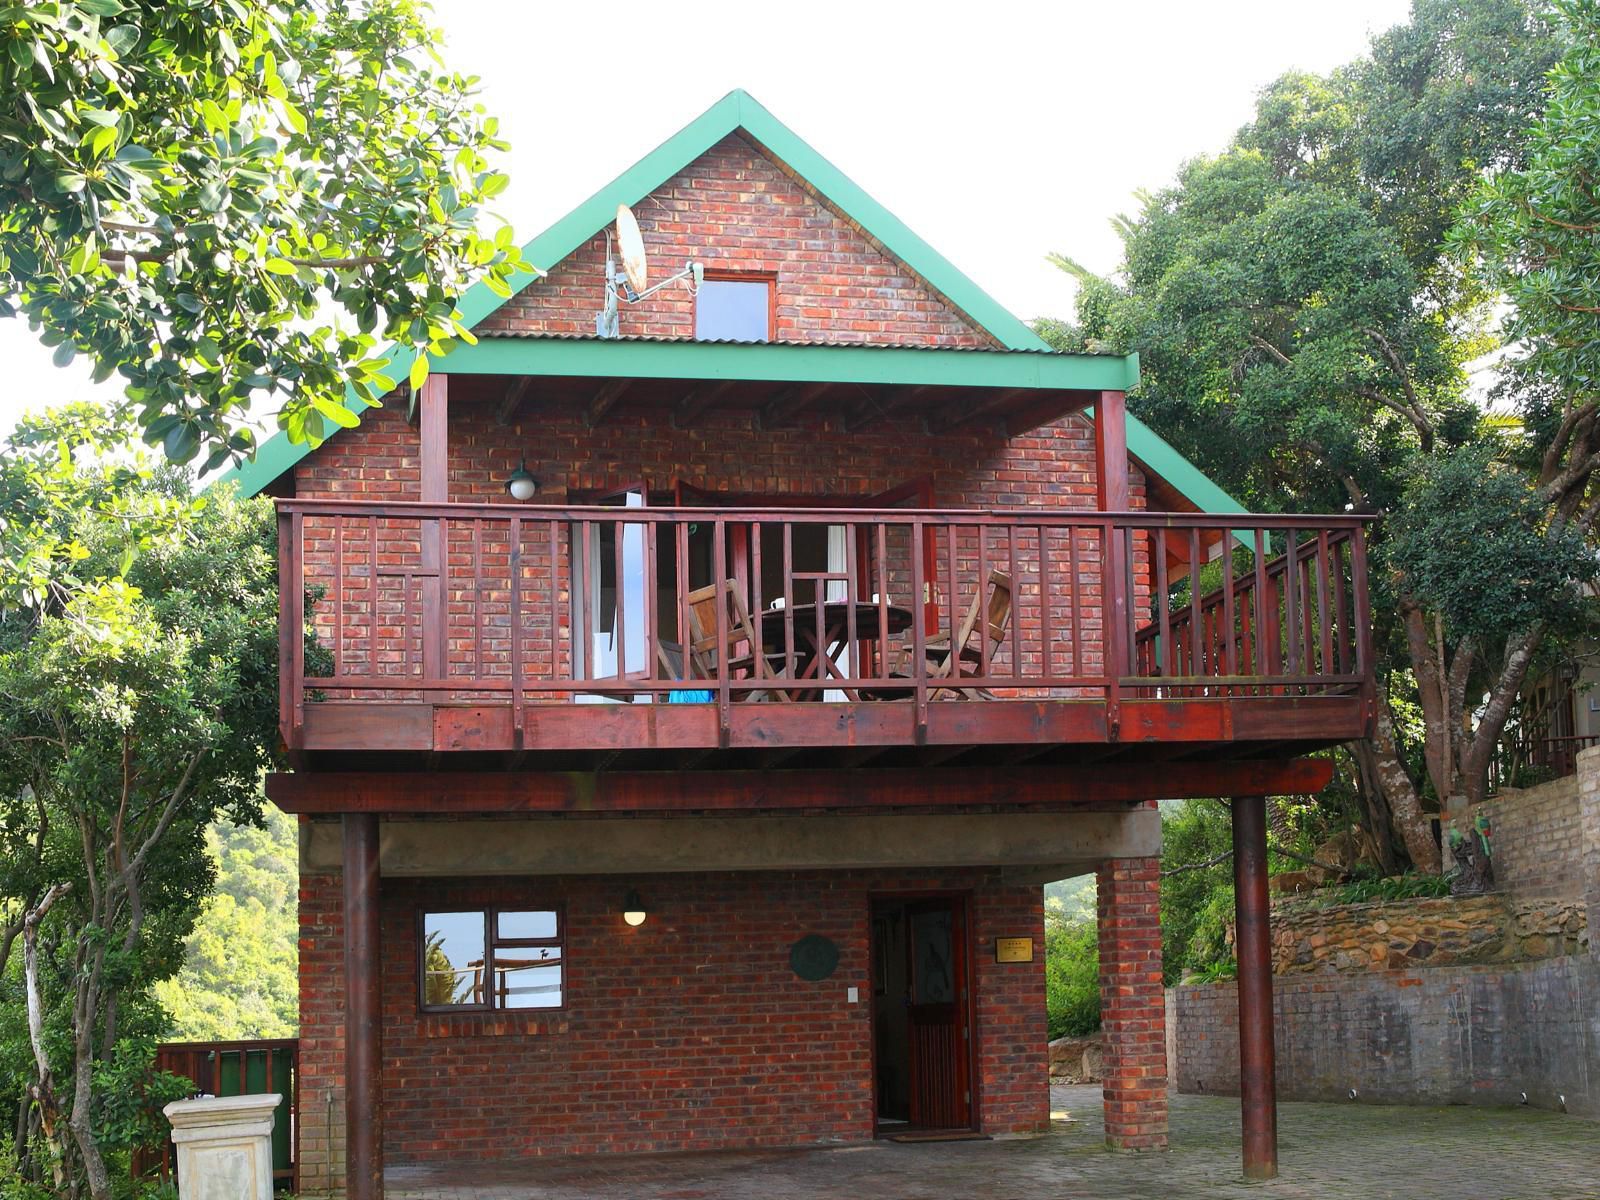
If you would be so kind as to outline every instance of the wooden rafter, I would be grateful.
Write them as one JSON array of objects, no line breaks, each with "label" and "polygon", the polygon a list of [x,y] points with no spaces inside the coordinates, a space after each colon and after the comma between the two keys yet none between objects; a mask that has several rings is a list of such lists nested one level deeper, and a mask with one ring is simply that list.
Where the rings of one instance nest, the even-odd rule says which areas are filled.
[{"label": "wooden rafter", "polygon": [[516,418],[524,401],[530,392],[534,377],[530,376],[521,376],[509,387],[496,415],[497,423],[502,426],[510,425]]},{"label": "wooden rafter", "polygon": [[1020,397],[1036,394],[1029,389],[1018,388],[995,391],[974,403],[958,402],[930,422],[930,430],[935,434],[948,433],[965,424],[993,414],[1006,407]]},{"label": "wooden rafter", "polygon": [[630,378],[618,378],[608,381],[599,388],[591,398],[585,416],[587,427],[594,428],[626,392],[634,381]]},{"label": "wooden rafter", "polygon": [[870,399],[871,408],[853,415],[845,422],[845,431],[854,432],[887,417],[913,403],[933,390],[929,384],[889,389]]},{"label": "wooden rafter", "polygon": [[734,386],[736,381],[730,380],[701,382],[690,389],[677,403],[673,411],[672,418],[674,427],[683,428],[690,426],[705,412],[716,405]]},{"label": "wooden rafter", "polygon": [[828,391],[831,385],[824,383],[796,383],[783,388],[767,402],[760,412],[759,420],[760,428],[769,429],[780,426],[791,420],[817,399]]}]

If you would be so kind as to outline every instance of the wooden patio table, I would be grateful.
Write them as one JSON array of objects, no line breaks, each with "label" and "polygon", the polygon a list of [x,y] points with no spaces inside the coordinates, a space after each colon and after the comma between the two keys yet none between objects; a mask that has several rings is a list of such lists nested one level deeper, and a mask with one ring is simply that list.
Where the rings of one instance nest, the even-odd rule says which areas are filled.
[{"label": "wooden patio table", "polygon": [[[763,652],[769,664],[787,665],[787,632],[790,616],[793,620],[796,675],[790,677],[779,671],[780,678],[798,681],[847,678],[833,660],[849,639],[853,614],[856,642],[878,641],[910,629],[915,615],[908,609],[893,605],[882,606],[877,601],[840,599],[765,610],[757,617]],[[824,689],[815,686],[803,689],[784,689],[794,696],[812,695]],[[852,701],[860,698],[853,689],[844,688],[845,695]],[[885,619],[886,629],[880,625],[880,615]]]}]

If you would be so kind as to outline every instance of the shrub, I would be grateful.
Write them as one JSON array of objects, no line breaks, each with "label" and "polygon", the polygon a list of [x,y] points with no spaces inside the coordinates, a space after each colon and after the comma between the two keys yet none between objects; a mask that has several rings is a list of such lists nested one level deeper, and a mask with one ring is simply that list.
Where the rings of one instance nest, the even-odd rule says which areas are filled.
[{"label": "shrub", "polygon": [[1052,912],[1047,914],[1045,945],[1046,994],[1049,1037],[1081,1036],[1098,1031],[1101,1023],[1097,929],[1093,921],[1065,919]]}]

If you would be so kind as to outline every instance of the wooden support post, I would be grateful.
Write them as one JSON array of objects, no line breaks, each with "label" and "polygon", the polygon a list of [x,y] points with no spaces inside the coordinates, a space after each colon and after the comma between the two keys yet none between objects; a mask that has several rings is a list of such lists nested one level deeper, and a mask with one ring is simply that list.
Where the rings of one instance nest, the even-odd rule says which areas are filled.
[{"label": "wooden support post", "polygon": [[1243,1160],[1245,1178],[1263,1180],[1277,1177],[1277,1151],[1274,1032],[1271,949],[1266,840],[1266,800],[1261,795],[1234,798],[1232,824],[1236,911]]},{"label": "wooden support post", "polygon": [[[442,678],[447,669],[447,637],[446,578],[448,557],[443,526],[439,520],[421,521],[420,567],[424,573],[420,578],[422,629],[422,676],[431,679]],[[420,500],[429,503],[448,503],[448,375],[434,373],[425,381],[419,394],[420,464]]]},{"label": "wooden support post", "polygon": [[383,1200],[381,1069],[381,966],[380,885],[378,816],[348,813],[343,816],[343,911],[345,962],[346,1187],[348,1200]]},{"label": "wooden support post", "polygon": [[[1120,687],[1115,680],[1132,672],[1129,639],[1129,597],[1128,542],[1124,531],[1107,524],[1102,532],[1102,631],[1105,671],[1112,681],[1107,693],[1108,711],[1113,741],[1119,736],[1120,714]],[[1094,411],[1098,508],[1103,512],[1129,512],[1130,506],[1125,397],[1121,391],[1102,391]]]}]

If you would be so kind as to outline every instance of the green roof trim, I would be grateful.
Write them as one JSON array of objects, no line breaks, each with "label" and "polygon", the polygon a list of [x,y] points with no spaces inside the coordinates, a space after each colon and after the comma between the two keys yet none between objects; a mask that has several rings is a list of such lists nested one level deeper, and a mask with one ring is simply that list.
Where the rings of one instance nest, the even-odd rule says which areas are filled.
[{"label": "green roof trim", "polygon": [[450,374],[519,375],[879,384],[884,385],[1014,388],[1091,391],[1126,390],[1138,383],[1138,356],[1082,355],[824,344],[706,342],[687,340],[606,340],[582,338],[484,337],[474,346],[461,346],[449,355]]},{"label": "green roof trim", "polygon": [[[1049,345],[744,91],[735,89],[524,246],[525,260],[547,269],[555,266],[611,221],[618,203],[633,205],[731,133],[740,130],[1009,350],[1049,351]],[[831,380],[832,374],[789,375],[801,362],[808,372],[857,372],[850,381],[877,381],[890,372],[906,376],[892,381],[961,385],[1127,390],[1138,382],[1138,356],[1011,355],[829,346],[670,344],[548,339],[482,339],[477,346],[459,345],[438,367],[455,374],[490,370],[475,364],[531,357],[506,347],[539,345],[532,357],[545,364],[591,362],[594,354],[608,359],[607,374],[646,373],[645,364],[673,363],[679,372],[711,362],[730,378]],[[1204,511],[1244,510],[1145,426],[1128,417],[1129,453],[1183,492]],[[254,459],[218,477],[248,494],[256,494],[311,452],[311,446],[293,443],[282,431],[259,447]],[[465,324],[471,328],[507,302],[480,283],[467,290],[458,304]],[[390,377],[405,378],[415,357],[410,348],[389,348]],[[545,366],[528,374],[599,374],[595,371]],[[359,415],[368,405],[351,389],[346,393],[345,407]],[[511,281],[514,293],[536,280],[531,273]],[[520,373],[518,367],[491,373]]]}]

